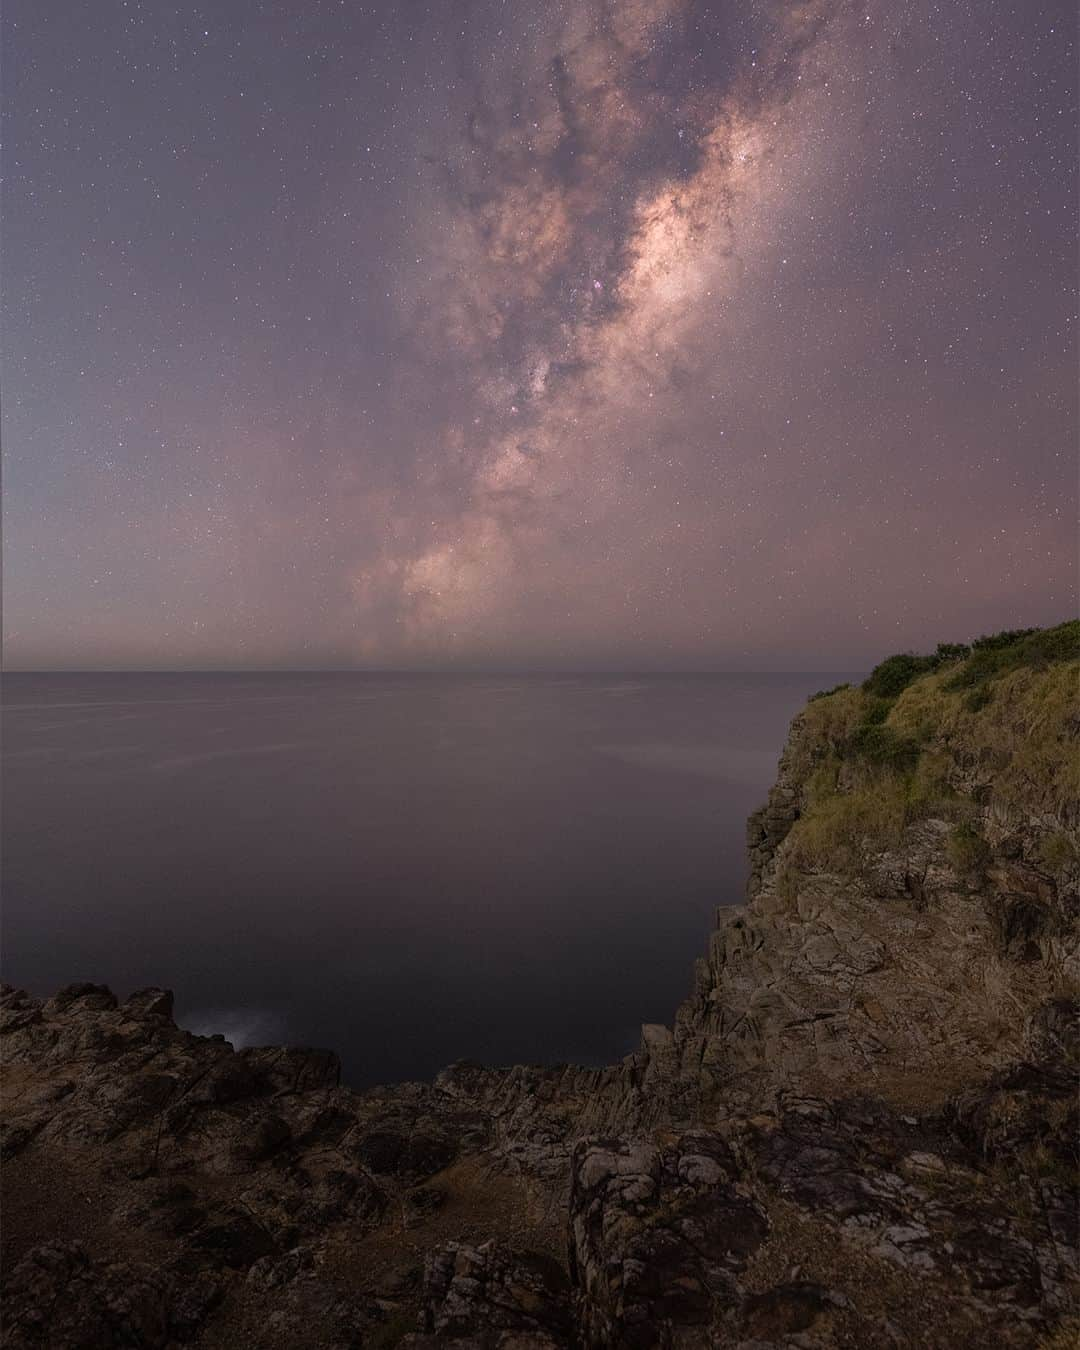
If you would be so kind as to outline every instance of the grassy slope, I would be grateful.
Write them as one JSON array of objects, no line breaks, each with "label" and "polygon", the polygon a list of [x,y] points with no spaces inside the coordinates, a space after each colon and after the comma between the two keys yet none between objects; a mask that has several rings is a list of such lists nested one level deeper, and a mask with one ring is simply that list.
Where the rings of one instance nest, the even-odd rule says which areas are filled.
[{"label": "grassy slope", "polygon": [[896,846],[906,825],[929,815],[955,822],[951,844],[957,866],[976,865],[985,846],[979,827],[991,816],[1002,825],[1038,822],[1048,867],[1064,866],[1076,857],[1080,818],[1080,621],[1051,628],[998,634],[965,646],[942,646],[933,655],[900,654],[882,663],[860,687],[844,686],[811,699],[789,751],[790,768],[803,786],[802,814],[790,835],[789,862],[801,867],[852,873],[869,851]]}]

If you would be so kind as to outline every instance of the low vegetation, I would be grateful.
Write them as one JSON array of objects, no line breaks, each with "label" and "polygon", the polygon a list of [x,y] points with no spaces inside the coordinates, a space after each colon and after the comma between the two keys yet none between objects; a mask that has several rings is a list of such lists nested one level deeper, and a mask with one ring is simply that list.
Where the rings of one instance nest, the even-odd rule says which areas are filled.
[{"label": "low vegetation", "polygon": [[866,776],[856,789],[821,796],[798,820],[790,836],[789,855],[791,861],[801,867],[849,872],[857,868],[866,838],[878,840],[882,849],[898,842],[906,817],[906,796],[903,779],[887,770]]},{"label": "low vegetation", "polygon": [[981,684],[1002,674],[1023,667],[1040,670],[1054,663],[1080,660],[1080,621],[1075,620],[1047,630],[1017,630],[982,638],[973,643],[970,652],[950,681],[950,687],[961,689]]},{"label": "low vegetation", "polygon": [[789,769],[805,784],[803,812],[792,831],[788,855],[795,866],[847,871],[864,861],[867,849],[895,846],[906,825],[929,815],[955,822],[947,847],[957,871],[976,872],[989,860],[990,846],[973,822],[982,809],[1004,819],[1036,813],[1058,821],[1043,845],[1047,867],[1067,866],[1077,858],[1076,832],[1080,819],[1080,624],[1072,621],[1046,630],[1011,630],[977,639],[969,645],[940,644],[933,654],[900,653],[885,660],[858,686],[846,684],[814,696],[807,705],[789,750]]},{"label": "low vegetation", "polygon": [[898,733],[893,727],[873,722],[864,722],[857,727],[844,746],[844,752],[848,757],[862,760],[868,763],[901,772],[913,770],[921,752],[919,744],[914,738]]},{"label": "low vegetation", "polygon": [[1029,629],[1006,630],[978,638],[970,644],[939,644],[933,654],[900,653],[889,657],[875,668],[862,686],[864,692],[877,697],[896,698],[916,679],[946,667],[956,667],[950,679],[950,688],[969,688],[1010,670],[1024,666],[1043,668],[1050,663],[1080,659],[1080,620],[1073,620],[1045,630]]},{"label": "low vegetation", "polygon": [[989,861],[992,850],[983,835],[969,822],[962,822],[951,831],[947,843],[947,851],[954,868],[961,873],[980,873]]},{"label": "low vegetation", "polygon": [[1075,830],[1080,822],[1080,661],[1069,660],[1038,668],[1023,665],[999,674],[992,682],[991,697],[980,699],[973,707],[970,695],[954,685],[949,675],[937,675],[912,685],[898,701],[888,721],[899,733],[946,747],[957,765],[964,765],[969,779],[984,786],[987,803],[1011,812],[1037,812],[1057,818],[1062,827]]}]

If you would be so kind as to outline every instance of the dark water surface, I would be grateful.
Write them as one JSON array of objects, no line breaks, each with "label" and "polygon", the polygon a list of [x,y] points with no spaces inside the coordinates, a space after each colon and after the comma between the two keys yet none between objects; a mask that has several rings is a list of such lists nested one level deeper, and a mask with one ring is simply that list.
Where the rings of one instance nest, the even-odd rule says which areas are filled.
[{"label": "dark water surface", "polygon": [[634,1049],[642,1021],[668,1021],[689,985],[717,904],[738,903],[745,882],[744,819],[770,785],[789,720],[810,693],[844,678],[838,675],[501,677],[389,676],[345,675],[7,675],[3,684],[3,977],[41,994],[79,978],[108,983],[121,995],[148,983],[175,988],[178,1021],[196,1031],[223,1031],[235,1044],[286,1041],[336,1048],[353,1084],[426,1076],[461,1056],[492,1062],[606,1062]]}]

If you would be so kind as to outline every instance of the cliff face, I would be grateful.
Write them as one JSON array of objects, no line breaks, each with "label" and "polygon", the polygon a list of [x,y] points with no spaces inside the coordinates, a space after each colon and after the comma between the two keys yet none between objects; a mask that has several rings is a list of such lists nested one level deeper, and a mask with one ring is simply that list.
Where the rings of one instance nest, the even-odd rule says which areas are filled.
[{"label": "cliff face", "polygon": [[121,1004],[104,988],[75,985],[44,1003],[9,989],[3,998],[6,1344],[13,1346],[275,1346],[646,1347],[1068,1346],[1076,1337],[1077,1021],[1080,786],[1080,624],[885,662],[865,684],[816,697],[794,723],[768,803],[749,822],[751,877],[746,908],[724,911],[673,1028],[645,1027],[640,1052],[606,1069],[452,1066],[434,1082],[355,1093],[340,1086],[333,1055],[303,1050],[242,1050],[177,1029],[166,992],[145,990]]},{"label": "cliff face", "polygon": [[842,1090],[872,1091],[901,1106],[934,1103],[1028,1051],[1031,1021],[1055,996],[1075,993],[1080,972],[1077,919],[1080,906],[1080,687],[1076,660],[1048,658],[1074,649],[1076,624],[963,656],[954,647],[930,670],[880,667],[862,689],[845,687],[815,698],[794,722],[768,803],[748,821],[751,874],[747,908],[721,911],[706,961],[699,965],[694,996],[680,1011],[675,1034],[681,1060],[704,1093],[741,1085],[751,1095],[796,1081],[832,1094]]}]

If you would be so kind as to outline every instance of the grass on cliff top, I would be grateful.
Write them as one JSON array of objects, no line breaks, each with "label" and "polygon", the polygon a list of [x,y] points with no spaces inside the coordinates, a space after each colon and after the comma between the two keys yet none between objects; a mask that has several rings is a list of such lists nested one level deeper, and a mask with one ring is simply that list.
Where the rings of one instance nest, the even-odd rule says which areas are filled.
[{"label": "grass on cliff top", "polygon": [[906,824],[929,815],[957,822],[956,850],[974,854],[981,846],[968,837],[976,807],[963,789],[977,779],[984,789],[979,801],[1007,815],[1036,813],[1055,817],[1072,831],[1080,819],[1080,621],[1044,630],[1016,630],[980,639],[970,645],[942,644],[933,655],[900,654],[882,662],[861,686],[843,685],[810,699],[788,752],[789,768],[806,786],[803,813],[792,830],[788,856],[796,866],[848,871],[858,867],[867,850],[895,847]]},{"label": "grass on cliff top", "polygon": [[978,638],[970,644],[939,644],[933,654],[902,653],[891,656],[877,666],[862,685],[863,691],[877,698],[895,699],[916,679],[946,667],[955,667],[950,679],[951,688],[970,688],[1021,666],[1041,669],[1053,663],[1080,659],[1080,620],[1072,620],[1051,628],[1006,630]]},{"label": "grass on cliff top", "polygon": [[923,743],[932,741],[946,745],[953,758],[975,766],[990,782],[989,803],[1010,812],[1038,812],[1069,820],[1075,825],[1080,814],[1080,661],[1070,660],[1039,669],[1024,665],[996,678],[979,700],[972,700],[947,672],[921,681],[905,690],[889,717],[897,732]]}]

